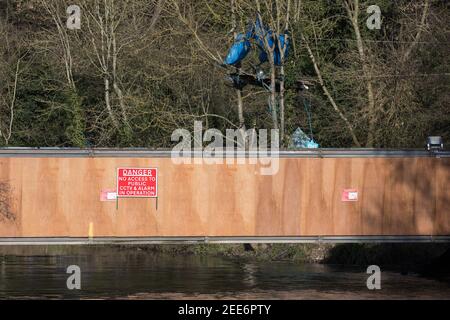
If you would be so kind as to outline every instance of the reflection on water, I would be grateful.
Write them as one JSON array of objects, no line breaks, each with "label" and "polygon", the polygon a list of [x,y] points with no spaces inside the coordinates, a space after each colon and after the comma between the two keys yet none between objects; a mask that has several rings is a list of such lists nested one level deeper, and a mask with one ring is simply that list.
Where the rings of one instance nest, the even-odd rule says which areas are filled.
[{"label": "reflection on water", "polygon": [[[198,298],[207,299],[230,298],[249,299],[286,299],[407,298],[427,298],[450,299],[450,283],[420,277],[412,274],[404,275],[394,272],[382,272],[382,291],[369,291],[366,286],[367,275],[363,267],[332,266],[286,262],[252,262],[209,257],[187,256],[173,256],[165,254],[156,254],[135,250],[105,250],[98,252],[52,256],[42,255],[27,255],[23,256],[11,255],[0,256],[0,298],[120,298],[143,299]],[[81,269],[81,290],[67,290],[66,281],[69,275],[65,271],[69,265],[78,265]]]}]

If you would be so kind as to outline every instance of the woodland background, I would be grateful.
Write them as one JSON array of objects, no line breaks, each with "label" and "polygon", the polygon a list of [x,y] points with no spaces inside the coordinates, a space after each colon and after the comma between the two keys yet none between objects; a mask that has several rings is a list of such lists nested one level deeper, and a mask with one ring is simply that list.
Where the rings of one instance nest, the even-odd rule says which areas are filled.
[{"label": "woodland background", "polygon": [[[268,129],[281,125],[285,147],[290,136],[298,126],[310,134],[308,115],[304,107],[311,105],[311,127],[316,141],[323,147],[422,148],[427,135],[440,135],[450,142],[450,1],[442,0],[336,0],[105,0],[0,0],[0,146],[105,147],[136,147],[171,148],[171,133],[178,128],[193,130],[194,119],[203,121],[203,128],[231,129],[242,128]],[[228,86],[225,80],[228,70],[220,66],[236,33],[245,31],[248,23],[254,22],[258,6],[264,22],[277,32],[289,28],[292,45],[289,58],[275,72],[285,74],[286,89],[283,93],[283,102],[274,118],[268,106],[271,93],[261,88],[248,86],[241,92]],[[66,29],[66,8],[73,4],[81,6],[81,30]],[[366,25],[368,6],[376,4],[382,9],[381,29],[369,30]],[[306,80],[313,84],[310,90],[299,92],[289,88],[298,80]],[[257,49],[253,51],[242,66],[242,70],[252,71],[251,65],[257,63]],[[271,74],[271,65],[264,66],[266,74]]]}]

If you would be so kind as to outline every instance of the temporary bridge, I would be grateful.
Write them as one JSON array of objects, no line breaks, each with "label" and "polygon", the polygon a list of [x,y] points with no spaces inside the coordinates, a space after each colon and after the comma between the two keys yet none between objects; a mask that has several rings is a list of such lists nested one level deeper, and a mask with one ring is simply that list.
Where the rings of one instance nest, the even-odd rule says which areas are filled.
[{"label": "temporary bridge", "polygon": [[[204,163],[175,164],[169,151],[138,149],[96,149],[8,148],[0,150],[0,244],[29,244],[153,243],[206,242],[240,243],[245,242],[425,242],[450,240],[450,151],[348,149],[322,149],[298,151],[279,151],[279,169],[275,175],[261,175],[259,168],[261,163],[208,164]],[[156,198],[117,198],[119,168],[157,168],[156,190],[151,191]],[[199,158],[201,154],[189,153],[188,158]],[[236,157],[253,157],[245,153]]]}]

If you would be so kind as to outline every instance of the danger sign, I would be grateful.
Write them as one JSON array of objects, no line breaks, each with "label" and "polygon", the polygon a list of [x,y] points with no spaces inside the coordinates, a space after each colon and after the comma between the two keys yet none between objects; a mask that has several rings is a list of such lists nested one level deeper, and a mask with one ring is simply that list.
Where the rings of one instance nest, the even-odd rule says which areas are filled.
[{"label": "danger sign", "polygon": [[117,168],[117,197],[157,198],[157,168]]}]

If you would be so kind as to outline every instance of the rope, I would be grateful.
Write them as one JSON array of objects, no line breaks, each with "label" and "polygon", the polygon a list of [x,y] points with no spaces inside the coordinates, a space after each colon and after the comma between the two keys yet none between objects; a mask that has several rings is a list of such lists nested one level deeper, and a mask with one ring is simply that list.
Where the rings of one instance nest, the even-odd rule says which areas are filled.
[{"label": "rope", "polygon": [[271,92],[271,87],[268,85],[264,83],[266,82],[261,81],[261,82],[263,86],[263,88],[265,88],[267,92]]},{"label": "rope", "polygon": [[314,140],[313,137],[312,122],[311,113],[311,102],[309,97],[307,101],[304,97],[303,99],[303,103],[305,108],[305,113],[306,111],[308,119],[310,134],[310,139],[313,140]]}]

